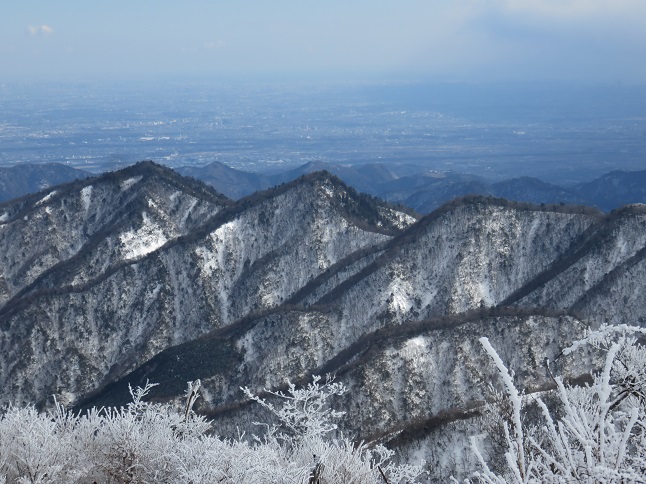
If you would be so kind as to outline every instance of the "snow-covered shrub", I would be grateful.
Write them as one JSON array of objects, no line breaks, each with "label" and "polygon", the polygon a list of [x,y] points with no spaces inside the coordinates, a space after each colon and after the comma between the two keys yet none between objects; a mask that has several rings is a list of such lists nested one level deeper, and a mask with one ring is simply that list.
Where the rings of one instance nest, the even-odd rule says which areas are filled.
[{"label": "snow-covered shrub", "polygon": [[542,412],[542,422],[531,425],[522,419],[523,412],[530,397],[521,395],[515,386],[511,375],[486,337],[479,340],[496,365],[505,387],[506,403],[511,410],[503,420],[504,440],[506,444],[505,469],[497,472],[490,468],[476,445],[476,438],[472,439],[473,449],[480,463],[481,470],[474,475],[477,480],[488,483],[590,482],[617,483],[646,482],[646,359],[646,349],[634,335],[646,332],[644,328],[623,326],[604,326],[596,331],[589,331],[584,338],[562,352],[566,356],[585,344],[605,352],[605,362],[601,371],[593,375],[593,383],[585,386],[566,386],[560,377],[554,377],[560,408],[555,412],[539,397],[532,397]]},{"label": "snow-covered shrub", "polygon": [[314,376],[312,382],[305,387],[299,389],[291,382],[287,382],[288,388],[287,393],[264,390],[269,394],[279,398],[280,403],[278,407],[254,394],[246,387],[241,389],[247,397],[257,402],[272,413],[278,419],[281,427],[280,431],[291,437],[314,437],[323,436],[337,428],[334,420],[342,416],[345,412],[336,411],[329,407],[328,399],[335,395],[342,395],[348,391],[342,384],[333,382],[332,378],[328,377],[322,385],[320,376]]},{"label": "snow-covered shrub", "polygon": [[397,466],[390,463],[393,452],[381,446],[370,449],[363,445],[356,445],[346,438],[331,438],[328,433],[337,427],[332,420],[341,414],[328,408],[328,398],[346,392],[345,387],[329,380],[321,384],[316,377],[313,383],[300,390],[290,384],[288,393],[274,393],[283,403],[270,404],[247,391],[247,395],[275,414],[284,426],[269,426],[273,430],[262,438],[229,440],[213,435],[211,424],[191,411],[200,381],[189,383],[184,409],[144,402],[144,398],[153,385],[131,390],[132,402],[123,408],[94,409],[82,415],[75,415],[58,405],[52,414],[39,413],[33,408],[10,408],[0,419],[0,483],[178,483],[308,483],[316,468],[321,483],[382,483],[384,474],[390,483],[411,482],[422,473],[421,467]]},{"label": "snow-covered shrub", "polygon": [[73,482],[83,472],[78,469],[84,467],[83,458],[75,455],[75,442],[70,439],[70,434],[65,428],[61,428],[60,422],[56,419],[45,418],[32,407],[22,409],[10,408],[0,419],[0,483],[4,478],[8,482],[49,483],[66,481]]},{"label": "snow-covered shrub", "polygon": [[331,376],[321,383],[321,376],[313,376],[313,381],[303,388],[298,388],[291,382],[287,382],[288,388],[286,392],[275,392],[265,389],[265,393],[274,396],[278,401],[277,405],[255,395],[247,388],[242,389],[247,397],[257,402],[270,412],[278,421],[277,425],[267,425],[268,431],[263,442],[267,445],[277,445],[290,452],[290,458],[298,462],[304,463],[309,476],[313,475],[317,466],[321,466],[321,483],[363,483],[384,482],[397,483],[412,482],[423,474],[423,466],[395,465],[389,461],[395,453],[380,444],[371,449],[361,444],[356,444],[341,436],[333,438],[327,436],[338,428],[334,421],[344,414],[329,407],[329,399],[336,395],[342,395],[348,391],[344,385],[333,381]]}]

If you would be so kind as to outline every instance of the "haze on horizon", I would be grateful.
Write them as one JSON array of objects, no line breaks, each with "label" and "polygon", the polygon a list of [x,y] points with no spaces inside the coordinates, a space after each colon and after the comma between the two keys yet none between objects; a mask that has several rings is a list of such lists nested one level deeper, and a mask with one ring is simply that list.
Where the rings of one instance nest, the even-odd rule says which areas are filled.
[{"label": "haze on horizon", "polygon": [[0,81],[23,80],[79,80],[98,77],[165,76],[240,76],[400,78],[413,77],[440,80],[477,81],[565,81],[645,83],[646,73],[643,54],[646,50],[646,2],[640,0],[370,0],[310,2],[245,0],[236,2],[144,0],[107,2],[26,0],[4,3],[0,20]]}]

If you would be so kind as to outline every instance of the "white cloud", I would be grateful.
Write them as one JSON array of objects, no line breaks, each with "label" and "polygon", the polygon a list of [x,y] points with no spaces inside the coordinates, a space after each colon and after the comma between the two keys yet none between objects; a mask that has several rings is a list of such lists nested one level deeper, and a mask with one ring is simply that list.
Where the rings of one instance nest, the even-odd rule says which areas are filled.
[{"label": "white cloud", "polygon": [[531,14],[553,19],[574,20],[608,15],[633,17],[639,11],[644,11],[645,3],[641,0],[498,0],[498,4],[501,9],[521,14]]},{"label": "white cloud", "polygon": [[33,36],[40,35],[49,35],[55,32],[54,31],[54,30],[51,26],[47,25],[42,25],[38,26],[28,26],[27,29],[28,34]]},{"label": "white cloud", "polygon": [[204,43],[203,48],[209,50],[215,50],[223,48],[225,46],[225,42],[221,40],[217,40],[219,41],[212,41]]},{"label": "white cloud", "polygon": [[643,20],[646,16],[646,0],[451,0],[442,11],[436,11],[429,19],[426,36],[420,42],[419,55],[411,60],[425,64],[431,73],[459,77],[461,72],[466,76],[502,79],[511,78],[550,79],[607,79],[644,80],[644,71],[640,59],[646,46],[646,31],[643,27]]}]

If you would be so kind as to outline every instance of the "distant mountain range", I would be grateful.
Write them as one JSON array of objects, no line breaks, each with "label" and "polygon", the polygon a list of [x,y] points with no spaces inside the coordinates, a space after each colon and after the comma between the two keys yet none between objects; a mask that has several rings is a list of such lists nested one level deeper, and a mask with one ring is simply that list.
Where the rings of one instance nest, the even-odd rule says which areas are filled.
[{"label": "distant mountain range", "polygon": [[566,188],[544,182],[536,178],[529,177],[513,178],[494,183],[481,176],[433,172],[416,165],[389,165],[378,163],[349,166],[322,162],[306,164],[293,170],[271,175],[256,174],[233,169],[219,162],[215,162],[203,167],[181,167],[176,170],[185,175],[195,177],[211,185],[218,191],[234,199],[292,180],[304,174],[322,170],[332,173],[356,189],[391,202],[404,205],[424,214],[429,213],[454,198],[469,195],[483,195],[503,198],[514,201],[551,204],[576,204],[594,206],[606,212],[626,204],[646,203],[646,171],[631,172],[615,171],[589,182]]},{"label": "distant mountain range", "polygon": [[[213,418],[219,434],[231,436],[263,430],[252,426],[262,409],[247,400],[239,387],[246,386],[256,393],[283,388],[287,379],[306,384],[312,375],[332,373],[351,390],[335,403],[346,412],[340,423],[345,434],[369,444],[380,442],[399,450],[404,459],[426,458],[433,481],[446,483],[449,475],[465,478],[474,462],[468,461],[469,436],[480,433],[477,416],[496,372],[477,340],[488,336],[527,394],[553,389],[553,379],[542,363],[553,360],[552,370],[571,380],[584,381],[597,363],[594,354],[582,352],[575,357],[556,356],[588,327],[608,323],[646,324],[646,207],[631,204],[606,215],[595,208],[511,202],[491,195],[457,198],[421,218],[371,196],[360,193],[329,172],[310,173],[267,190],[232,201],[205,184],[148,161],[125,169],[60,185],[0,205],[0,404],[51,405],[51,396],[76,409],[105,405],[122,405],[129,399],[128,384],[161,383],[150,395],[156,401],[178,401],[188,380],[202,379],[203,395],[196,410]],[[453,177],[396,175],[380,166],[349,169],[347,176],[394,178],[386,183],[398,190]],[[536,192],[547,190],[543,184],[524,180],[500,184],[512,194],[531,184]],[[454,175],[454,182],[478,186],[479,179]]]},{"label": "distant mountain range", "polygon": [[[180,174],[201,180],[231,199],[240,199],[257,191],[267,189],[293,180],[305,174],[326,170],[357,190],[412,209],[422,214],[429,213],[450,200],[467,195],[484,195],[537,204],[571,204],[593,206],[608,212],[625,204],[646,203],[646,170],[633,172],[614,171],[594,180],[567,188],[544,182],[536,178],[528,177],[513,178],[496,182],[474,175],[434,172],[412,164],[387,165],[382,163],[374,163],[358,165],[345,165],[322,162],[311,162],[294,169],[272,174],[255,173],[234,169],[218,161],[204,166],[184,166],[176,169]],[[60,164],[24,164],[8,168],[0,168],[0,202],[38,191],[47,187],[73,180],[88,177],[90,173]]]},{"label": "distant mountain range", "polygon": [[35,164],[24,163],[9,167],[0,167],[0,202],[20,197],[27,194],[37,192],[48,187],[74,180],[88,177],[92,174],[81,170],[57,163]]}]

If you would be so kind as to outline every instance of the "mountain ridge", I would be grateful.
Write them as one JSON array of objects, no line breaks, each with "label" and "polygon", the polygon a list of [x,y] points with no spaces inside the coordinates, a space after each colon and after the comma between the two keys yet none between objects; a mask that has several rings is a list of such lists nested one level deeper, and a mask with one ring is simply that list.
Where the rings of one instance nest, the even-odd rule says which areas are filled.
[{"label": "mountain ridge", "polygon": [[[327,171],[342,179],[345,183],[360,191],[397,204],[402,204],[418,212],[426,214],[454,198],[472,194],[498,197],[524,202],[554,204],[571,204],[595,206],[607,212],[626,204],[646,203],[646,170],[626,172],[617,170],[590,181],[572,186],[559,186],[528,176],[492,181],[480,176],[447,172],[437,172],[418,165],[397,163],[392,166],[377,162],[352,165],[324,162],[310,162],[284,172],[270,173],[248,172],[230,167],[224,163],[218,161],[202,166],[180,166],[175,169],[179,174],[201,180],[232,199],[240,199],[253,193],[267,189],[316,171]],[[42,184],[26,186],[4,198],[0,189],[0,208],[2,202],[67,180],[92,175],[63,165],[52,164],[36,165],[26,164],[4,169],[0,174],[0,185],[5,177],[7,184],[15,183],[20,185],[20,170],[31,172],[45,166]],[[71,171],[72,175],[58,175],[57,170]]]},{"label": "mountain ridge", "polygon": [[2,202],[18,198],[24,196],[25,194],[38,192],[46,189],[51,186],[57,185],[77,179],[82,179],[92,176],[89,172],[81,170],[58,163],[46,163],[40,164],[24,163],[8,167],[0,167],[0,207]]},{"label": "mountain ridge", "polygon": [[[116,242],[126,229],[138,231],[143,219],[128,215],[126,228],[121,228],[121,234],[113,234],[121,219],[98,233],[96,243],[85,246],[86,250],[54,267],[8,303],[0,315],[2,328],[9,331],[17,318],[22,319],[35,309],[48,312],[48,306],[64,304],[68,316],[52,314],[46,317],[56,326],[72,314],[84,321],[95,317],[81,302],[91,294],[103,293],[104,303],[114,300],[99,316],[103,322],[112,319],[121,311],[117,302],[119,291],[112,281],[116,278],[131,278],[138,272],[150,273],[130,303],[132,317],[139,318],[149,304],[154,304],[161,321],[148,327],[158,327],[163,341],[180,341],[195,333],[162,336],[171,328],[176,332],[184,311],[199,294],[200,303],[191,308],[199,311],[189,318],[195,322],[201,312],[208,316],[194,329],[226,321],[234,314],[244,315],[254,304],[275,305],[273,291],[256,292],[257,285],[273,279],[275,264],[285,264],[292,253],[310,253],[310,266],[301,277],[314,277],[338,258],[348,255],[367,241],[374,243],[382,240],[401,226],[415,221],[410,216],[394,211],[386,205],[358,194],[330,174],[309,175],[265,193],[252,196],[217,210],[186,234],[167,239],[134,258],[119,256],[122,250]],[[235,237],[226,251],[233,251],[239,239],[253,251],[253,244],[274,248],[244,261],[238,260],[230,280],[211,279],[211,271],[220,272],[226,268],[228,254],[216,239],[225,241],[231,234]],[[302,222],[313,216],[311,229],[321,232],[308,238],[310,228],[297,236],[318,244],[281,246],[280,239],[291,235],[300,226],[288,222],[299,209],[303,214]],[[186,272],[195,270],[204,283],[196,294],[185,298],[188,281],[196,277]],[[279,236],[274,232],[258,237],[264,230],[276,231],[271,219],[281,216],[289,229]],[[148,202],[142,201],[123,208],[128,214],[148,208]],[[251,230],[252,236],[238,239],[238,225],[242,231]],[[137,297],[152,298],[142,308],[138,308]],[[249,219],[254,226],[240,225],[240,217]],[[132,185],[140,190],[145,187],[143,178]],[[120,175],[117,181],[138,173],[130,171]],[[93,261],[114,261],[104,268]],[[245,297],[233,298],[225,291],[233,291]],[[297,281],[284,280],[285,290]],[[37,327],[30,321],[21,331]],[[210,259],[219,252],[226,259]],[[194,269],[179,260],[192,261]],[[362,218],[364,222],[357,225],[353,220]],[[280,209],[263,209],[272,205]],[[342,231],[333,236],[332,229]],[[175,301],[173,308],[168,297]]]},{"label": "mountain ridge", "polygon": [[[9,215],[0,225],[0,245],[6,248],[1,273],[8,297],[0,311],[0,386],[2,404],[30,403],[46,408],[48,396],[57,393],[60,402],[81,409],[96,405],[122,405],[128,397],[127,382],[136,385],[151,377],[163,385],[150,395],[157,401],[178,401],[187,379],[202,379],[203,397],[195,408],[215,419],[219,431],[230,436],[239,428],[249,432],[260,411],[238,389],[246,385],[256,393],[284,388],[286,379],[306,384],[314,373],[334,372],[351,390],[340,402],[347,412],[340,424],[343,431],[362,438],[382,435],[408,459],[423,457],[437,467],[436,478],[460,473],[448,457],[451,450],[437,444],[450,437],[460,446],[468,446],[468,432],[477,431],[473,403],[487,398],[480,383],[495,378],[477,338],[487,335],[516,375],[520,388],[541,388],[552,380],[542,365],[588,328],[600,325],[612,310],[622,319],[646,325],[646,304],[639,295],[646,286],[646,207],[630,205],[606,215],[593,207],[513,202],[490,196],[468,196],[454,200],[420,218],[353,189],[329,172],[310,173],[280,186],[233,201],[149,161],[121,172],[75,182],[0,206]],[[554,363],[564,378],[578,378],[599,363],[593,353]],[[389,434],[396,428],[409,429],[417,422],[429,422],[424,431],[398,440]],[[58,220],[67,220],[65,239],[54,228]],[[21,241],[32,238],[42,245],[22,248]],[[38,263],[47,251],[54,255]]]},{"label": "mountain ridge", "polygon": [[[421,166],[396,164],[391,166],[380,163],[366,163],[358,165],[343,165],[326,162],[311,162],[285,172],[274,174],[253,173],[231,168],[219,161],[203,167],[179,167],[180,172],[199,178],[225,192],[232,186],[238,191],[227,193],[233,198],[237,198],[251,191],[272,186],[316,170],[328,170],[355,188],[393,203],[402,204],[421,213],[427,214],[454,198],[472,194],[498,197],[522,202],[554,204],[571,204],[595,206],[607,212],[626,204],[646,202],[646,171],[614,171],[588,182],[566,187],[545,182],[537,178],[528,176],[492,181],[480,176],[466,174],[434,172]],[[211,172],[214,167],[216,174],[225,169],[226,175],[220,178]],[[250,185],[245,189],[239,189],[246,183]]]}]

